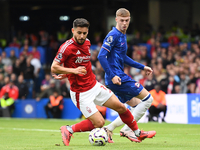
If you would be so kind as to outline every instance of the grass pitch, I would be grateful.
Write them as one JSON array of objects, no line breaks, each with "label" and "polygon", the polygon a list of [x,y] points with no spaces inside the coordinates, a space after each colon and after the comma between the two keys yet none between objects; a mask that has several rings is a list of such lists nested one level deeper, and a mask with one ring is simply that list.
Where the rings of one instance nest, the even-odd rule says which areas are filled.
[{"label": "grass pitch", "polygon": [[[139,123],[139,128],[146,131],[151,130],[156,130],[157,132],[156,136],[152,139],[146,139],[140,143],[131,142],[126,138],[120,137],[119,133],[120,127],[116,128],[114,131],[113,139],[115,143],[108,143],[104,146],[91,146],[88,140],[89,132],[75,133],[73,138],[71,139],[70,146],[65,146],[63,145],[59,128],[63,125],[71,125],[81,121],[82,120],[72,120],[50,119],[22,119],[4,118],[0,118],[0,150],[63,150],[67,150],[65,149],[74,150],[104,150],[139,150],[137,149],[146,150],[200,150],[200,125],[173,124],[161,123]],[[106,121],[106,125],[110,122]]]}]

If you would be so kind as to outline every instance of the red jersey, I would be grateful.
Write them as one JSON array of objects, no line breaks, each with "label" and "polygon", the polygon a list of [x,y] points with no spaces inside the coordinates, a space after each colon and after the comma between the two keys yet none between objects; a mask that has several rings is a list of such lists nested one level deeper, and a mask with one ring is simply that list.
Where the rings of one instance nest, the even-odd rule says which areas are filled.
[{"label": "red jersey", "polygon": [[78,44],[72,37],[71,39],[67,41],[61,45],[55,58],[53,59],[56,61],[60,63],[60,64],[64,64],[64,67],[69,68],[76,68],[80,66],[85,66],[85,67],[87,71],[86,75],[78,74],[67,74],[66,76],[68,77],[70,84],[70,89],[74,92],[84,92],[90,90],[96,83],[96,77],[93,72],[92,70],[92,66],[90,60],[91,55],[90,52],[90,48],[91,44],[89,40],[87,38],[85,41],[83,45]]},{"label": "red jersey", "polygon": [[8,93],[9,97],[14,99],[15,101],[18,97],[19,93],[18,87],[14,85],[13,84],[12,89],[8,83],[7,85],[3,86],[0,92],[0,98],[2,98],[6,92]]}]

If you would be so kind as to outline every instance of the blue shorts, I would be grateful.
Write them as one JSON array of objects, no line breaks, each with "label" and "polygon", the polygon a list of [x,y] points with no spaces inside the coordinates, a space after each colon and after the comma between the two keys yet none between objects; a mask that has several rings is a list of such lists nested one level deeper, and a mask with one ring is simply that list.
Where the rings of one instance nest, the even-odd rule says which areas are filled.
[{"label": "blue shorts", "polygon": [[114,93],[119,99],[122,103],[125,103],[130,100],[134,97],[138,96],[144,87],[139,83],[134,80],[130,81],[124,82],[123,81],[121,85],[111,84],[107,85],[108,88],[114,92]]}]

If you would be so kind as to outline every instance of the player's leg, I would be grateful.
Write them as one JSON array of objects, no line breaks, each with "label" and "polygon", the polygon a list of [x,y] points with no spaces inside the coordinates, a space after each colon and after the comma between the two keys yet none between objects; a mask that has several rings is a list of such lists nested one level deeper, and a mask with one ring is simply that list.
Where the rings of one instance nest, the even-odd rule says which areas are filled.
[{"label": "player's leg", "polygon": [[61,129],[62,137],[64,145],[68,146],[71,138],[72,134],[76,132],[81,132],[90,131],[95,128],[99,128],[103,127],[104,123],[105,123],[104,119],[98,110],[97,112],[96,112],[85,120],[82,121],[73,125],[69,126],[70,125],[64,126],[63,126],[59,129]]},{"label": "player's leg", "polygon": [[[133,116],[135,117],[136,121],[140,121],[139,120],[145,113],[149,107],[150,107],[153,100],[153,98],[149,92],[148,92],[144,87],[138,96],[136,96],[136,98],[141,99],[141,103],[140,103],[135,107],[134,111],[132,111]],[[128,128],[129,127],[125,125],[123,128],[125,130],[131,130]]]},{"label": "player's leg", "polygon": [[94,105],[94,101],[96,94],[95,92],[99,92],[98,91],[94,89],[91,89],[91,91],[84,92],[82,93],[78,93],[70,91],[71,98],[74,104],[82,113],[87,119],[80,122],[76,124],[69,126],[63,126],[59,129],[61,129],[62,137],[64,145],[67,145],[68,147],[72,134],[75,132],[79,132],[90,131],[95,128],[103,126],[105,122],[102,116],[98,110],[97,109],[95,103]]}]

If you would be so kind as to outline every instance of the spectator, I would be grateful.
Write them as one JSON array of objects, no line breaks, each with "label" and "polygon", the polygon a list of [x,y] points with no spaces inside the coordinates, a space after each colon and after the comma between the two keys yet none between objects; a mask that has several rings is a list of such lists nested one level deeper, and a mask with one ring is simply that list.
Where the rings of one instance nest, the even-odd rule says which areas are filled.
[{"label": "spectator", "polygon": [[165,121],[164,117],[165,118],[167,108],[165,95],[167,95],[162,91],[160,89],[160,85],[158,84],[156,84],[153,90],[150,91],[151,94],[153,98],[153,101],[149,109],[149,121],[158,121],[159,114],[160,112],[164,112],[164,116],[162,118],[162,122],[166,122]]},{"label": "spectator", "polygon": [[42,66],[40,60],[38,58],[34,58],[32,54],[30,54],[29,57],[31,61],[30,63],[32,63],[30,64],[34,66],[34,76],[37,77],[39,76],[39,73]]},{"label": "spectator", "polygon": [[19,75],[18,78],[18,83],[15,85],[18,87],[19,91],[19,97],[18,98],[23,100],[26,99],[27,96],[29,91],[28,90],[28,86],[24,79],[23,75]]},{"label": "spectator", "polygon": [[168,78],[169,82],[168,81],[167,94],[171,94],[176,93],[175,88],[176,84],[177,85],[179,84],[175,81],[174,76],[170,75]]},{"label": "spectator", "polygon": [[68,79],[66,78],[62,80],[61,81],[61,92],[62,96],[66,98],[70,98],[70,84]]},{"label": "spectator", "polygon": [[22,52],[20,52],[20,57],[22,55],[26,58],[27,58],[30,52],[27,50],[29,50],[29,46],[28,45],[24,45]]},{"label": "spectator", "polygon": [[10,57],[9,57],[12,62],[12,65],[15,63],[17,58],[14,50],[11,50],[10,53]]},{"label": "spectator", "polygon": [[9,44],[9,47],[17,47],[19,49],[20,48],[20,44],[17,40],[17,37],[13,37],[13,39],[12,43]]},{"label": "spectator", "polygon": [[27,82],[29,89],[29,93],[27,97],[28,98],[32,98],[35,91],[34,90],[34,67],[35,66],[31,65],[30,61],[31,63],[31,59],[29,58],[28,57],[26,61],[26,65],[25,65],[23,69],[22,67],[22,73],[26,82]]},{"label": "spectator", "polygon": [[13,84],[15,83],[11,80],[10,79],[9,83],[3,86],[0,92],[0,98],[2,98],[3,97],[5,93],[9,93],[8,94],[9,97],[14,99],[14,100],[18,99],[19,91],[17,86]]},{"label": "spectator", "polygon": [[0,98],[0,118],[1,116],[5,117],[9,117],[11,116],[13,112],[15,107],[14,104],[14,99],[8,96],[10,95],[6,92],[7,93],[3,93],[5,94]]},{"label": "spectator", "polygon": [[4,65],[7,66],[12,66],[12,62],[11,59],[6,56],[6,52],[4,50],[1,55],[2,59],[3,60],[1,60]]},{"label": "spectator", "polygon": [[17,83],[17,77],[15,73],[12,73],[10,77],[10,81],[11,79],[15,86]]},{"label": "spectator", "polygon": [[187,86],[187,85],[189,81],[189,78],[184,72],[180,74],[180,93],[187,93],[187,89],[188,91]]},{"label": "spectator", "polygon": [[56,89],[58,92],[60,96],[60,90],[57,88],[56,87],[55,81],[56,80],[52,79],[50,81],[50,87],[45,89],[43,92],[42,90],[38,96],[37,95],[36,101],[38,101],[42,98],[46,98],[51,96],[49,95],[53,95],[52,94]]},{"label": "spectator", "polygon": [[32,54],[34,59],[35,58],[36,58],[40,60],[40,58],[41,56],[39,51],[38,51],[36,46],[34,46],[33,45],[32,50],[33,51],[29,52],[29,55]]},{"label": "spectator", "polygon": [[172,32],[170,37],[168,39],[168,43],[173,46],[175,46],[179,44],[179,40],[178,36],[176,36],[175,32]]},{"label": "spectator", "polygon": [[60,31],[57,32],[57,38],[60,46],[64,41],[65,43],[66,39],[68,39],[70,33],[68,32],[70,31],[66,31],[66,29],[64,25],[62,26],[61,27]]},{"label": "spectator", "polygon": [[49,117],[50,119],[49,110],[53,116],[53,118],[61,118],[61,114],[63,109],[63,96],[59,95],[59,92],[55,90],[49,97],[49,101],[45,107],[45,111],[48,119]]},{"label": "spectator", "polygon": [[1,72],[0,75],[0,91],[1,89],[4,85],[4,76]]},{"label": "spectator", "polygon": [[20,65],[20,59],[17,59],[15,63],[12,65],[13,73],[14,73],[18,76],[21,74],[22,70],[21,66]]},{"label": "spectator", "polygon": [[4,73],[4,64],[2,62],[2,57],[0,55],[0,73]]},{"label": "spectator", "polygon": [[50,86],[50,80],[52,79],[50,74],[48,72],[47,74],[46,72],[45,77],[42,81],[40,88],[41,92],[42,92],[49,88]]}]

